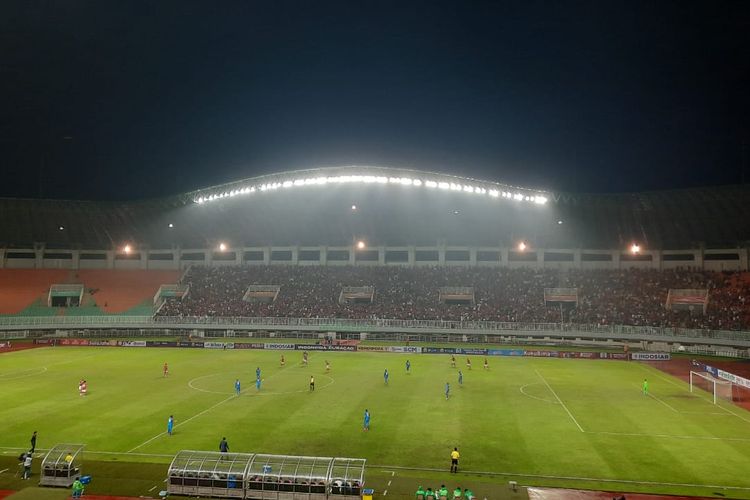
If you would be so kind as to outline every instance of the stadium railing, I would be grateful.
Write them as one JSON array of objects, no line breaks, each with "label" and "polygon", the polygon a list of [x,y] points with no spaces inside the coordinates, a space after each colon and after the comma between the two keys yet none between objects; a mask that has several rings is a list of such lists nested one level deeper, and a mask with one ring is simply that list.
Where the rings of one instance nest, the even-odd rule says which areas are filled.
[{"label": "stadium railing", "polygon": [[659,340],[672,341],[679,340],[703,344],[712,343],[750,347],[750,331],[703,330],[662,327],[616,325],[594,325],[578,324],[421,320],[314,318],[260,317],[166,317],[106,315],[102,316],[66,316],[38,317],[12,316],[0,317],[0,330],[30,330],[103,329],[132,328],[185,330],[198,328],[217,329],[230,328],[236,330],[266,330],[270,329],[289,330],[361,332],[441,333],[475,335],[519,335],[547,333],[554,337],[569,338],[587,337],[594,338],[628,338],[632,340]]}]

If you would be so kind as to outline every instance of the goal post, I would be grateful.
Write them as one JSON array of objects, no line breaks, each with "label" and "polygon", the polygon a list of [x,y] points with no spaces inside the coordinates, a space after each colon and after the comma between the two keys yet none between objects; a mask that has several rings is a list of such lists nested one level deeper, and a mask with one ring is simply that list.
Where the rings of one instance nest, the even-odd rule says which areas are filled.
[{"label": "goal post", "polygon": [[695,389],[704,391],[711,395],[713,404],[717,404],[718,399],[723,399],[729,401],[733,400],[732,382],[725,380],[716,378],[709,374],[694,371],[690,371],[690,392],[693,393]]}]

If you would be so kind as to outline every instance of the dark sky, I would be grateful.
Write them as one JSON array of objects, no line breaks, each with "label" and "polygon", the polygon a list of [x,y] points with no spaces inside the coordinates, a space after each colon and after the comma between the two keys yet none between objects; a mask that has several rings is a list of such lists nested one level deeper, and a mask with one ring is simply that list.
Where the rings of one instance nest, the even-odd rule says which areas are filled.
[{"label": "dark sky", "polygon": [[0,196],[100,199],[130,199],[161,196],[264,173],[327,165],[368,164],[428,169],[539,188],[570,191],[632,191],[734,183],[750,178],[750,2],[626,1],[413,2],[235,1],[57,1],[3,0],[0,11]]}]

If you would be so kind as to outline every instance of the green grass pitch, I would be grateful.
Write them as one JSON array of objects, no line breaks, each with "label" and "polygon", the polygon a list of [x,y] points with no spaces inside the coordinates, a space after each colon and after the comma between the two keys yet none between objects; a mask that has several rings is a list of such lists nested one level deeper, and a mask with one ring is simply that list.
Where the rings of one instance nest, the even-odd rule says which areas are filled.
[{"label": "green grass pitch", "polygon": [[[286,367],[279,366],[281,351],[133,348],[54,347],[15,352],[0,356],[0,446],[9,453],[26,446],[33,429],[39,432],[39,449],[63,442],[84,443],[97,459],[168,462],[169,456],[182,449],[217,450],[220,439],[226,435],[231,451],[305,455],[365,457],[369,464],[448,470],[450,449],[460,448],[462,471],[511,473],[527,484],[559,484],[610,489],[705,493],[722,489],[727,496],[747,497],[750,492],[750,413],[730,404],[711,405],[707,394],[689,394],[687,384],[636,362],[527,358],[490,358],[490,371],[483,370],[481,357],[473,357],[473,370],[468,370],[461,356],[457,368],[451,368],[449,355],[312,352],[308,367],[301,366],[301,352],[285,351]],[[76,392],[79,379],[87,378],[89,394],[83,398]],[[362,431],[364,409],[372,412],[371,431]],[[256,366],[262,369],[263,387],[257,392],[254,384]],[[174,436],[165,435],[168,415],[175,416]],[[641,394],[642,379],[649,378],[650,396]],[[242,394],[234,396],[234,379],[242,381]],[[317,380],[314,394],[308,390],[310,374]],[[171,375],[162,377],[162,364],[168,361]],[[451,383],[450,399],[444,397],[445,382]],[[463,387],[457,383],[458,368],[464,372]],[[390,371],[389,385],[384,385],[383,370]],[[411,373],[406,375],[405,360],[411,359]],[[325,360],[331,361],[331,373],[325,373]]]}]

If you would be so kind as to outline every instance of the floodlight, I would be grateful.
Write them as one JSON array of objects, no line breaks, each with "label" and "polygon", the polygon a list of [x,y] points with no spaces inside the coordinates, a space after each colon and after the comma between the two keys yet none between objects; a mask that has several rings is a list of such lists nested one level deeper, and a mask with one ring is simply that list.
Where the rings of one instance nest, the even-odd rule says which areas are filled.
[{"label": "floodlight", "polygon": [[174,224],[173,223],[169,223],[168,226],[169,229],[174,228]]},{"label": "floodlight", "polygon": [[356,211],[357,209],[357,205],[353,204],[352,206],[351,204],[351,209],[352,211]]},{"label": "floodlight", "polygon": [[522,252],[526,250],[527,248],[527,244],[523,241],[521,241],[518,245],[518,250]]},{"label": "floodlight", "polygon": [[356,247],[358,250],[362,250],[366,248],[366,245],[364,241],[361,240],[356,243]]},{"label": "floodlight", "polygon": [[122,249],[122,251],[126,254],[130,254],[132,250],[131,245],[129,244],[125,244]]},{"label": "floodlight", "polygon": [[220,242],[222,243],[219,243],[218,248],[220,252],[223,252],[227,250],[227,246],[224,242]]},{"label": "floodlight", "polygon": [[58,228],[59,231],[63,231],[64,230],[64,226],[60,225]]},{"label": "floodlight", "polygon": [[633,243],[630,248],[630,252],[634,255],[636,255],[640,253],[641,249],[639,244],[635,243]]}]

